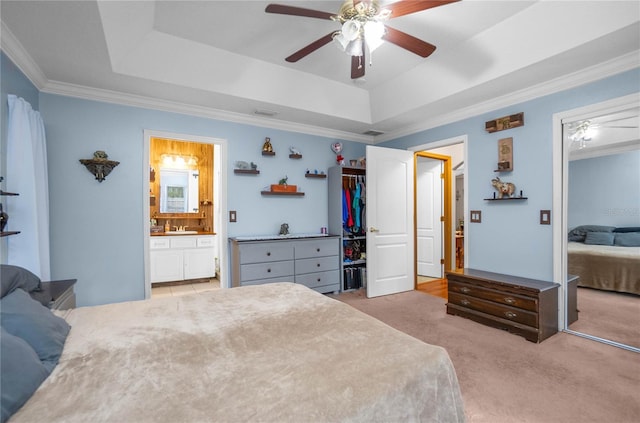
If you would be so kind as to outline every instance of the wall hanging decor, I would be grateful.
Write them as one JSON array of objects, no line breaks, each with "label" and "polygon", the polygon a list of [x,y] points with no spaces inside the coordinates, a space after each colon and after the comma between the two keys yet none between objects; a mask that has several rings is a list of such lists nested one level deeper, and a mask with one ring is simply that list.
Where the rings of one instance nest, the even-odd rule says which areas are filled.
[{"label": "wall hanging decor", "polygon": [[505,172],[513,170],[513,138],[505,138],[498,141],[498,159],[497,168],[494,172]]},{"label": "wall hanging decor", "polygon": [[103,151],[95,151],[92,159],[79,159],[80,163],[84,165],[95,177],[99,182],[102,182],[120,162],[111,160],[108,160],[108,155]]},{"label": "wall hanging decor", "polygon": [[521,112],[516,114],[499,118],[485,123],[485,130],[490,133],[504,130],[522,126],[524,125],[524,114],[525,113]]},{"label": "wall hanging decor", "polygon": [[271,143],[270,137],[266,137],[262,148],[262,155],[265,156],[274,156],[275,152]]}]

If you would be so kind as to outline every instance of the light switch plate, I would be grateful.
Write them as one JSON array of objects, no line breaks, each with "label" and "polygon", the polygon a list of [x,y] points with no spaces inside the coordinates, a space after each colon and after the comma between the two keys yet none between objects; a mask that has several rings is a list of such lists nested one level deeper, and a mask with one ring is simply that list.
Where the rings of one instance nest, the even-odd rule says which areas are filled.
[{"label": "light switch plate", "polygon": [[481,223],[481,211],[479,210],[471,210],[470,213],[470,222],[473,223]]},{"label": "light switch plate", "polygon": [[550,225],[551,221],[551,219],[550,210],[540,210],[540,224],[543,225]]},{"label": "light switch plate", "polygon": [[229,210],[229,222],[235,222],[237,221],[237,217],[236,212],[235,210],[231,210],[230,212]]}]

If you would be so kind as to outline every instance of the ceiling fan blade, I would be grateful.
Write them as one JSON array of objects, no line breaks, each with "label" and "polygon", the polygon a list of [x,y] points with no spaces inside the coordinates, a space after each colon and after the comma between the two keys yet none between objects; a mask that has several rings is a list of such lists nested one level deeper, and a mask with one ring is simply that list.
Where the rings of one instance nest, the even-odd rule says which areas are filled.
[{"label": "ceiling fan blade", "polygon": [[334,32],[332,32],[304,47],[291,55],[285,59],[288,62],[296,62],[301,59],[332,41]]},{"label": "ceiling fan blade", "polygon": [[330,20],[332,16],[335,16],[335,14],[309,9],[296,7],[292,6],[275,4],[270,4],[266,7],[265,12],[270,13],[299,16]]},{"label": "ceiling fan blade", "polygon": [[436,46],[433,45],[403,32],[387,26],[385,36],[384,34],[383,39],[418,55],[424,58],[429,56],[436,50]]},{"label": "ceiling fan blade", "polygon": [[356,79],[365,76],[365,57],[363,52],[362,56],[351,56],[351,79]]},{"label": "ceiling fan blade", "polygon": [[409,0],[407,1],[399,1],[383,7],[384,9],[392,11],[389,19],[410,14],[424,10],[456,2],[460,0],[438,0],[434,1],[426,0]]}]

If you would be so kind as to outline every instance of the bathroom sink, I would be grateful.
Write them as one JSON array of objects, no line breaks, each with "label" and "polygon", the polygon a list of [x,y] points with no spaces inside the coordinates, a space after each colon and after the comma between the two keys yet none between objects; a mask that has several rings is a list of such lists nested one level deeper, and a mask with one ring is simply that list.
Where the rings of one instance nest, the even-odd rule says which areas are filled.
[{"label": "bathroom sink", "polygon": [[165,232],[165,234],[172,235],[181,235],[196,234],[199,232],[197,231],[167,231],[169,232]]}]

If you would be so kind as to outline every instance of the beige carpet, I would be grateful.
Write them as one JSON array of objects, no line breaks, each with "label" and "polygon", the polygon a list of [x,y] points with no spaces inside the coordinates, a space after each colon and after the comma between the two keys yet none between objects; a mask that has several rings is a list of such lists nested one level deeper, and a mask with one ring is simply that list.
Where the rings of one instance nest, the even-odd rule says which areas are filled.
[{"label": "beige carpet", "polygon": [[569,329],[640,348],[640,296],[579,287],[577,291],[577,298],[579,314],[578,321],[570,325]]},{"label": "beige carpet", "polygon": [[[445,300],[416,291],[369,299],[361,291],[346,293],[334,297],[402,331],[428,343],[446,347],[455,366],[461,387],[468,422],[504,423],[578,423],[595,422],[636,423],[640,421],[640,354],[624,350],[564,333],[559,333],[539,344],[532,343],[519,336],[485,326],[461,317],[446,315]],[[361,353],[366,360],[366,352]]]}]

